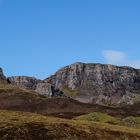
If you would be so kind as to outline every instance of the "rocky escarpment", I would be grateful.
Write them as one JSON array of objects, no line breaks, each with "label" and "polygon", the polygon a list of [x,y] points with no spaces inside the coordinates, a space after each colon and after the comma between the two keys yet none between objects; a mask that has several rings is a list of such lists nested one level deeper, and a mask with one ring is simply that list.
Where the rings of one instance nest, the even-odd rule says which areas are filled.
[{"label": "rocky escarpment", "polygon": [[42,81],[33,77],[23,76],[11,76],[13,77],[8,77],[7,79],[8,83],[11,83],[17,86],[30,89],[35,90],[38,83]]},{"label": "rocky escarpment", "polygon": [[52,76],[46,79],[45,78],[45,82],[49,83],[55,87],[58,88],[71,97],[82,102],[91,103],[93,103],[105,105],[110,105],[114,106],[119,105],[133,104],[140,101],[140,70],[135,69],[130,67],[121,67],[110,65],[96,64],[92,64],[76,63],[69,66],[67,66],[61,69]]},{"label": "rocky escarpment", "polygon": [[50,97],[59,96],[63,96],[63,92],[57,88],[56,88],[50,84],[48,83],[46,83],[42,81],[43,82],[38,83],[36,86],[36,87],[35,91],[40,94],[43,95]]},{"label": "rocky escarpment", "polygon": [[111,65],[95,64],[76,63],[71,65],[70,65],[63,68],[56,72],[55,74],[48,78],[44,80],[39,80],[35,78],[29,77],[20,76],[16,77],[10,77],[8,78],[8,82],[18,86],[27,88],[35,91],[42,95],[49,96],[49,97],[56,96],[60,96],[64,95],[84,103],[93,103],[103,105],[116,106],[127,105],[127,104],[131,105],[135,103],[140,102],[140,70],[129,67],[120,67]]},{"label": "rocky escarpment", "polygon": [[4,76],[2,68],[0,68],[0,83],[6,83],[7,81],[5,76]]},{"label": "rocky escarpment", "polygon": [[42,95],[50,97],[55,96],[62,96],[63,94],[63,92],[58,89],[54,87],[49,83],[45,83],[44,81],[37,79],[33,77],[23,76],[11,76],[13,77],[8,77],[7,79],[8,83],[24,88],[25,88],[36,91],[38,93]]}]

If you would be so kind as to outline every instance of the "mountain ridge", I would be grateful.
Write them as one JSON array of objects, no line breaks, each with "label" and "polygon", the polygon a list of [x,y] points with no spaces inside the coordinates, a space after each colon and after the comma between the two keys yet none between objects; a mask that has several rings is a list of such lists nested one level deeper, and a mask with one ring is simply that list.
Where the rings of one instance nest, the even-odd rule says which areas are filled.
[{"label": "mountain ridge", "polygon": [[[136,100],[140,98],[138,93],[139,93],[140,89],[140,71],[139,69],[135,69],[131,67],[127,67],[125,66],[121,67],[112,65],[96,64],[91,64],[93,63],[88,64],[82,63],[74,63],[74,64],[64,67],[58,71],[52,76],[46,79],[45,81],[51,84],[65,92],[69,93],[75,90],[75,94],[78,94],[73,98],[75,99],[84,102],[94,103],[108,105],[122,105],[124,101],[127,104],[134,104],[135,101],[132,98],[136,98],[134,99]],[[130,95],[131,96],[133,96],[131,99]],[[116,95],[118,94],[119,96]],[[125,95],[127,96],[122,96]],[[117,100],[115,99],[118,98]]]},{"label": "mountain ridge", "polygon": [[[132,67],[124,66],[117,66],[109,64],[92,63],[88,63],[76,62],[76,63],[63,67],[60,69],[53,75],[43,80],[40,80],[35,78],[24,76],[18,76],[8,77],[7,79],[9,83],[22,87],[27,88],[34,90],[40,94],[51,97],[52,96],[61,96],[63,95],[85,103],[90,103],[110,106],[114,106],[131,105],[136,103],[140,101],[140,69],[136,69]],[[54,93],[55,90],[55,95]]]}]

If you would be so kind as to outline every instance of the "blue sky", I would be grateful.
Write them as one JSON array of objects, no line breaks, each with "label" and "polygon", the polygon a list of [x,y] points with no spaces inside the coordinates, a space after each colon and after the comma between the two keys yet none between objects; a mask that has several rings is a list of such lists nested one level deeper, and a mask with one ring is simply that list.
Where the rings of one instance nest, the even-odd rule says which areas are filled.
[{"label": "blue sky", "polygon": [[34,76],[42,79],[52,74],[61,67],[78,61],[82,62],[99,63],[106,63],[118,65],[127,65],[140,68],[140,4],[140,0],[0,0],[0,67],[4,68],[5,75],[9,76],[14,75],[23,75]]}]

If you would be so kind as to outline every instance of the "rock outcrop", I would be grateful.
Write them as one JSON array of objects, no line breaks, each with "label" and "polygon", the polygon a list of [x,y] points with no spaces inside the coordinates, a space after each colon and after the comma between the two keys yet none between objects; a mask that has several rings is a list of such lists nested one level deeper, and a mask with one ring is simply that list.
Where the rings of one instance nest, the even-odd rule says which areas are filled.
[{"label": "rock outcrop", "polygon": [[69,66],[67,66],[61,69],[52,76],[46,79],[45,78],[45,82],[49,83],[62,91],[67,95],[73,98],[82,102],[89,103],[94,103],[103,105],[120,106],[120,105],[133,104],[140,101],[140,70],[129,67],[121,67],[110,65],[96,64],[92,64],[76,63]]},{"label": "rock outcrop", "polygon": [[7,83],[6,77],[4,76],[2,68],[0,68],[0,83]]},{"label": "rock outcrop", "polygon": [[62,96],[63,94],[63,92],[58,89],[57,89],[54,87],[49,83],[47,83],[41,80],[37,79],[33,77],[23,76],[14,76],[7,78],[8,83],[24,88],[25,88],[36,91],[36,92],[40,94],[48,97],[57,96]]},{"label": "rock outcrop", "polygon": [[72,98],[81,102],[112,106],[131,105],[135,103],[140,102],[140,70],[129,67],[120,67],[112,65],[94,64],[77,63],[70,65],[63,68],[56,72],[55,74],[44,80],[39,80],[35,78],[31,77],[20,76],[14,77],[9,77],[7,81],[15,85],[33,90],[34,90],[40,94],[43,95],[51,97],[54,96],[66,96]]},{"label": "rock outcrop", "polygon": [[42,81],[33,77],[23,76],[11,76],[13,77],[8,77],[7,79],[8,83],[14,84],[15,85],[21,87],[30,89],[35,90],[38,83]]}]

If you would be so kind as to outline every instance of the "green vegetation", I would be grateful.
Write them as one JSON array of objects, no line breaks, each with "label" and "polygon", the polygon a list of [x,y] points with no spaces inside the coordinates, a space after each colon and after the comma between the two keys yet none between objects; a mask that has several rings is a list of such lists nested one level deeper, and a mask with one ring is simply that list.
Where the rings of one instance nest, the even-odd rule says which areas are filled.
[{"label": "green vegetation", "polygon": [[29,90],[21,88],[17,86],[10,84],[1,84],[0,82],[0,91],[3,92],[1,91],[7,92],[11,91],[18,92],[29,92]]},{"label": "green vegetation", "polygon": [[104,113],[98,112],[93,112],[95,113],[91,113],[89,114],[76,117],[75,119],[82,120],[92,121],[104,123],[118,124],[121,122],[116,118],[111,116]]},{"label": "green vegetation", "polygon": [[128,116],[130,117],[127,117],[122,120],[124,126],[125,125],[129,127],[140,128],[140,117]]},{"label": "green vegetation", "polygon": [[11,84],[4,84],[0,83],[0,91],[4,91],[15,90],[19,90],[19,87],[17,87]]},{"label": "green vegetation", "polygon": [[79,116],[73,119],[80,120],[91,121],[103,123],[107,123],[117,125],[130,127],[140,129],[140,117],[129,116],[125,118],[114,117],[106,114],[105,113],[96,112],[92,113],[84,115]]},{"label": "green vegetation", "polygon": [[78,89],[73,89],[73,90],[65,86],[65,87],[62,88],[62,91],[69,96],[76,96],[78,92]]},{"label": "green vegetation", "polygon": [[106,140],[110,139],[117,140],[126,140],[124,139],[131,140],[136,140],[140,139],[140,130],[119,126],[108,124],[98,122],[94,122],[81,120],[69,120],[52,117],[44,116],[36,114],[31,113],[19,112],[8,111],[4,110],[0,110],[0,140],[52,140],[80,140],[84,139],[89,140],[100,140]]}]

